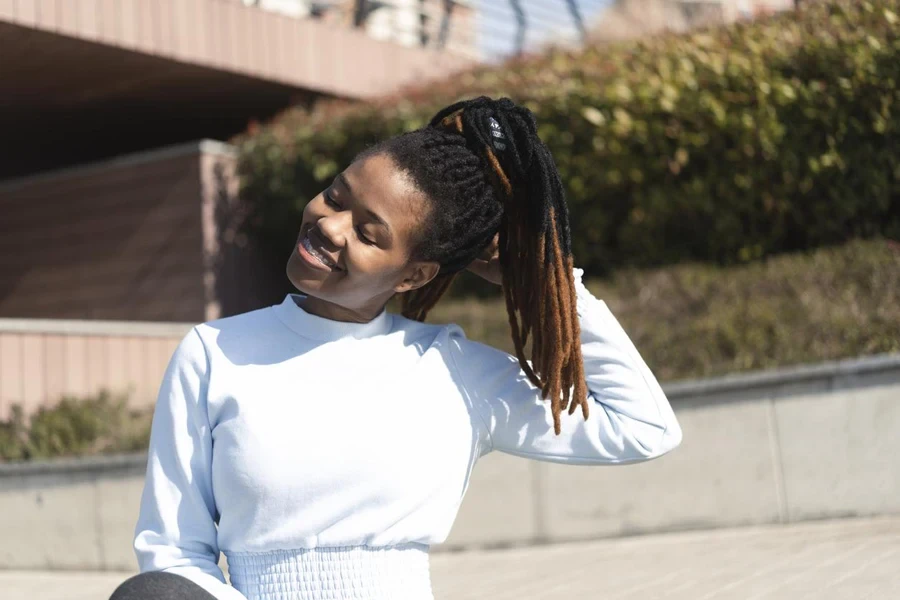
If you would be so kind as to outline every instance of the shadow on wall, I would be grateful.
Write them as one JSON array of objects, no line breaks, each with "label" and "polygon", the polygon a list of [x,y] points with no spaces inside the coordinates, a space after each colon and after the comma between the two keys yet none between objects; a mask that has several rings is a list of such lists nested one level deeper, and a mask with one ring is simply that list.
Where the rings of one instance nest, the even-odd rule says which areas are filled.
[{"label": "shadow on wall", "polygon": [[271,248],[257,242],[247,232],[249,205],[239,194],[239,186],[233,157],[206,156],[204,168],[204,202],[211,202],[212,238],[206,244],[204,256],[207,266],[207,279],[204,283],[211,300],[208,304],[207,320],[230,316],[280,303],[291,288],[284,271],[291,249]]}]

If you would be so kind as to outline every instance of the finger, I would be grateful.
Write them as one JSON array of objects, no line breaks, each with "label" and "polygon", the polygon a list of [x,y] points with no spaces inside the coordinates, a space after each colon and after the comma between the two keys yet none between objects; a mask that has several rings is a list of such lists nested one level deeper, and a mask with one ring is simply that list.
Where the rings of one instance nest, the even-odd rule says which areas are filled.
[{"label": "finger", "polygon": [[488,260],[492,258],[497,256],[499,252],[499,232],[492,239],[492,241],[487,245],[479,256],[481,258]]}]

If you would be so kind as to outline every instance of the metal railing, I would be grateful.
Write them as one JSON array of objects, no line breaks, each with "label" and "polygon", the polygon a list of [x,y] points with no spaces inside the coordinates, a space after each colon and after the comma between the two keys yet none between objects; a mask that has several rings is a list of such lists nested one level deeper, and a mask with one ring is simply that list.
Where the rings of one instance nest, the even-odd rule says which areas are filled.
[{"label": "metal railing", "polygon": [[491,60],[521,53],[549,43],[567,45],[578,44],[587,39],[591,20],[614,1],[610,0],[270,0],[240,0],[243,4],[300,18],[314,18],[366,31],[371,36],[404,45],[426,47]]}]

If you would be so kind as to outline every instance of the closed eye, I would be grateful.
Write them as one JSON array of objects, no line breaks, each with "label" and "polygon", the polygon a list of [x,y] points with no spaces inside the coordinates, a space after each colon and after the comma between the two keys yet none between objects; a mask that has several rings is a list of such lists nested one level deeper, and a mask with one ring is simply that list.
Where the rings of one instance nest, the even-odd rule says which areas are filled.
[{"label": "closed eye", "polygon": [[[332,198],[330,190],[326,190],[324,194],[325,200],[327,204],[337,210],[342,210],[342,207]],[[367,238],[362,232],[360,227],[356,227],[355,229],[358,236],[361,241],[366,244],[373,246],[377,245],[377,243]]]},{"label": "closed eye", "polygon": [[325,200],[328,205],[339,210],[341,209],[340,205],[335,202],[331,194],[330,190],[326,190],[324,193]]},{"label": "closed eye", "polygon": [[363,235],[360,229],[357,226],[356,230],[359,237],[362,242],[368,245],[372,245],[373,247],[377,243],[371,240],[370,240]]}]

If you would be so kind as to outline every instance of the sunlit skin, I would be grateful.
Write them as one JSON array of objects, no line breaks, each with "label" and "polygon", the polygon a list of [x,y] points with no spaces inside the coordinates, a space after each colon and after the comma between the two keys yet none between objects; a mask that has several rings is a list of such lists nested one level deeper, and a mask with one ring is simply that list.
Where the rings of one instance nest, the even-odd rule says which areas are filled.
[{"label": "sunlit skin", "polygon": [[[349,322],[368,322],[379,314],[393,295],[421,287],[433,279],[439,271],[439,263],[410,260],[410,253],[418,232],[428,215],[428,203],[403,172],[385,155],[376,154],[355,162],[335,178],[331,185],[307,204],[296,244],[287,263],[287,277],[305,297],[299,303],[306,312],[328,319]],[[501,283],[495,243],[469,267],[473,272],[495,283]],[[333,261],[337,268],[330,270],[318,263],[310,264],[303,256],[300,243],[308,234],[313,247]]]}]

